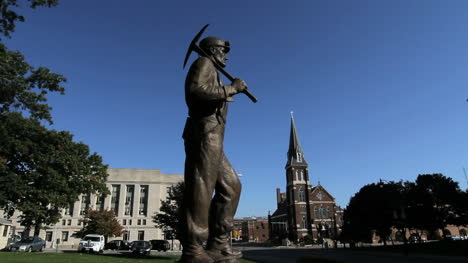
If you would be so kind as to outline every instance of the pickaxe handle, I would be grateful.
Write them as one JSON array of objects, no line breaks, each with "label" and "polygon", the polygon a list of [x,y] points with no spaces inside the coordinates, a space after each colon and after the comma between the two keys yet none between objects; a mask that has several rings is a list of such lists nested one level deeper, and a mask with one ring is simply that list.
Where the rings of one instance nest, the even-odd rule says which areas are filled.
[{"label": "pickaxe handle", "polygon": [[[225,71],[223,67],[219,66],[219,64],[209,56],[207,55],[205,51],[201,49],[198,45],[194,45],[194,50],[200,55],[209,58],[213,63],[216,68],[232,82],[235,78],[226,71]],[[255,103],[259,100],[246,89],[241,93],[244,93],[246,95]]]},{"label": "pickaxe handle", "polygon": [[[215,62],[214,63],[215,67],[232,82],[235,78],[232,76],[221,67]],[[246,95],[255,103],[259,100],[258,99],[246,89],[241,93],[244,93]]]}]

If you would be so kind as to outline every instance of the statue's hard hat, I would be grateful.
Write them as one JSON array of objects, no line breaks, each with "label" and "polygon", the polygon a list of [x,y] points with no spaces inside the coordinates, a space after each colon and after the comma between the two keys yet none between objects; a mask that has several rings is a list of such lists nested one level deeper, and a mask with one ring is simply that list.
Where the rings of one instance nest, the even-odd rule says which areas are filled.
[{"label": "statue's hard hat", "polygon": [[229,41],[225,41],[217,37],[211,36],[209,36],[200,41],[200,42],[199,46],[204,50],[209,50],[209,47],[213,46],[217,46],[224,47],[225,49],[225,53],[228,53],[230,50],[230,45]]}]

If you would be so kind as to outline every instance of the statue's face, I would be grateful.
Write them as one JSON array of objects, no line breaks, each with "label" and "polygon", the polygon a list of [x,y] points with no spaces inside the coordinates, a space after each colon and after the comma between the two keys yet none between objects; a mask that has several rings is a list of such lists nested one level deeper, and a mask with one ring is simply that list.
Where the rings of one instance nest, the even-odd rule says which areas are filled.
[{"label": "statue's face", "polygon": [[220,66],[224,67],[226,66],[226,62],[228,59],[227,55],[225,51],[225,48],[220,46],[213,46],[215,47],[211,47],[211,49],[213,56],[216,61]]}]

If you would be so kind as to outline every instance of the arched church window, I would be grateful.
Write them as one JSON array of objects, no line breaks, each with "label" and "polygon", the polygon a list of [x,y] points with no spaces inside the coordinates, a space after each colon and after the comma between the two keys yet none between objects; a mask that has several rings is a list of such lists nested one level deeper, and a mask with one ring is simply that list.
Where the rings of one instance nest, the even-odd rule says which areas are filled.
[{"label": "arched church window", "polygon": [[297,152],[297,160],[298,162],[302,162],[302,154],[299,152]]},{"label": "arched church window", "polygon": [[300,202],[304,202],[306,201],[305,190],[302,186],[299,190],[299,200]]}]

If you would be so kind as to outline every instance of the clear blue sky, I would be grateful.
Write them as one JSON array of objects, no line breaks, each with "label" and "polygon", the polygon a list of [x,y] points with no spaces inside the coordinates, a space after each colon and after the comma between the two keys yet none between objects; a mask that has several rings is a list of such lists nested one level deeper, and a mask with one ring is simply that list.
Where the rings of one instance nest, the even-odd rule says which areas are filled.
[{"label": "clear blue sky", "polygon": [[464,101],[468,96],[468,1],[223,1],[154,1],[92,0],[62,1],[58,7],[50,9],[23,10],[27,22],[19,24],[11,40],[6,41],[10,49],[20,50],[32,64],[46,66],[68,78],[65,96],[50,96],[55,129],[68,130],[102,156],[109,167],[161,169],[163,173],[183,173],[184,153],[181,135],[187,112],[184,100],[184,81],[187,70],[181,68],[188,44],[204,24],[211,23],[204,36],[216,35],[232,42],[232,48],[226,70],[245,81],[260,101],[254,105],[244,96],[238,96],[230,108],[225,144],[225,152],[238,173],[242,173],[243,191],[237,216],[264,215],[276,208],[275,188],[285,189],[285,167],[290,125],[290,111],[294,111],[295,120],[313,186],[319,182],[334,196],[339,205],[346,206],[350,197],[364,185],[379,180],[413,180],[421,173],[442,173],[458,182],[463,189],[468,188],[461,167],[468,167],[468,103]]}]

